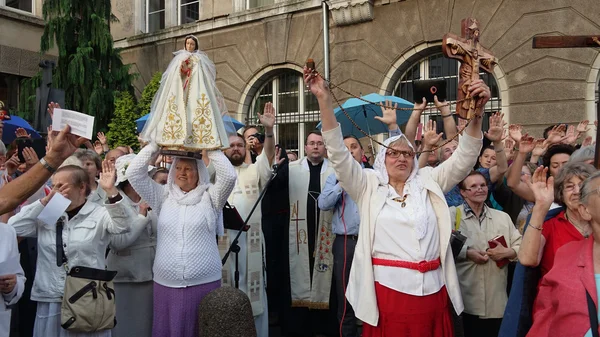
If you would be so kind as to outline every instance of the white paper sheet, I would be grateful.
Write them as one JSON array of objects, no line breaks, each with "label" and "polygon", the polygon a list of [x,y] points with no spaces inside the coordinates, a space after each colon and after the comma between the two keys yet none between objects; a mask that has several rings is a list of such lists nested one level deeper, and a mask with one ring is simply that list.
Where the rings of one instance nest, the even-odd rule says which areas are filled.
[{"label": "white paper sheet", "polygon": [[4,261],[0,263],[0,276],[15,274],[19,273],[21,271],[20,260],[20,254],[17,254],[13,256],[8,258]]},{"label": "white paper sheet", "polygon": [[54,111],[52,125],[53,130],[58,131],[62,130],[67,124],[71,127],[71,133],[91,140],[93,136],[94,118],[93,116],[70,110],[62,109],[55,109]]},{"label": "white paper sheet", "polygon": [[38,219],[49,225],[55,225],[60,216],[64,215],[63,214],[71,203],[71,201],[60,194],[57,193],[52,197],[46,206],[38,216]]}]

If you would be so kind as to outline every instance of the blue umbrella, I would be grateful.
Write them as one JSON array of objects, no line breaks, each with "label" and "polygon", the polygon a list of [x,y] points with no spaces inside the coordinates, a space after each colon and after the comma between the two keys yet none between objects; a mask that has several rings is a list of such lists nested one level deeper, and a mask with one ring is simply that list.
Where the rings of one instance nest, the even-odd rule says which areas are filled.
[{"label": "blue umbrella", "polygon": [[15,133],[18,128],[22,128],[26,130],[30,135],[31,133],[32,138],[42,138],[39,134],[27,121],[22,118],[17,116],[11,115],[9,120],[3,120],[3,132],[2,139],[3,143],[8,144],[12,143],[17,137],[16,137]]},{"label": "blue umbrella", "polygon": [[[388,126],[374,118],[376,116],[382,116],[381,107],[377,105],[366,102],[357,98],[351,98],[341,105],[353,121],[364,131],[371,135],[374,135],[388,132]],[[339,106],[334,111],[337,121],[341,124],[343,136],[353,135],[359,138],[366,136],[356,128],[344,113]],[[385,104],[386,100],[398,104],[398,108],[413,108],[413,104],[401,98],[393,96],[385,96],[374,93],[360,97],[370,102],[381,104]],[[400,125],[407,122],[411,114],[412,110],[397,110],[397,124]],[[316,127],[321,129],[321,122]]]},{"label": "blue umbrella", "polygon": [[[225,123],[226,131],[230,133],[236,133],[238,129],[239,129],[245,126],[246,125],[241,122],[236,120],[228,115],[224,115],[226,116],[223,116],[223,120]],[[139,133],[143,130],[144,126],[147,121],[149,117],[149,113],[136,120],[137,132]],[[230,125],[232,124],[235,129],[236,130],[230,130],[230,127],[227,126]]]}]

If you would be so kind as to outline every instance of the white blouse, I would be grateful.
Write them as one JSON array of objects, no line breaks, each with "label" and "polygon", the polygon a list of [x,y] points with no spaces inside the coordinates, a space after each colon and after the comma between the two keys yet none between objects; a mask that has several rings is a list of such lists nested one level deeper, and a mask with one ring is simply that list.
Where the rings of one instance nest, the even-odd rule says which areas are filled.
[{"label": "white blouse", "polygon": [[[392,186],[388,186],[388,197],[382,210],[377,217],[375,225],[375,237],[373,245],[373,257],[392,260],[398,260],[410,262],[431,261],[440,257],[440,239],[437,220],[426,189],[418,196],[410,195],[406,192],[405,207],[392,199],[400,197]],[[436,293],[444,286],[444,280],[441,268],[423,273],[416,270],[404,268],[374,265],[374,271],[375,281],[387,287],[406,294],[417,296],[424,296]],[[436,224],[427,228],[425,236],[422,240],[418,240],[416,234],[413,222],[416,202],[424,204],[429,218],[429,224]]]}]

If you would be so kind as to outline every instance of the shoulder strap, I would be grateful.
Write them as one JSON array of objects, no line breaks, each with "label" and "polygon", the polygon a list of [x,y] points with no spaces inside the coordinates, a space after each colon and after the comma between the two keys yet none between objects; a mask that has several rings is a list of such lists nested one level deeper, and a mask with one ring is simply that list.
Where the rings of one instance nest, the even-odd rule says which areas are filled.
[{"label": "shoulder strap", "polygon": [[64,218],[61,216],[58,220],[56,224],[56,260],[57,266],[61,267],[62,266],[67,262],[67,258],[65,252],[64,254],[62,235],[64,227]]},{"label": "shoulder strap", "polygon": [[591,330],[592,336],[595,337],[599,337],[598,324],[598,319],[597,310],[592,298],[588,291],[586,289],[586,294],[588,310],[590,318]]},{"label": "shoulder strap", "polygon": [[460,206],[456,207],[456,212],[455,225],[454,230],[458,231],[459,227],[460,229],[461,215]]}]

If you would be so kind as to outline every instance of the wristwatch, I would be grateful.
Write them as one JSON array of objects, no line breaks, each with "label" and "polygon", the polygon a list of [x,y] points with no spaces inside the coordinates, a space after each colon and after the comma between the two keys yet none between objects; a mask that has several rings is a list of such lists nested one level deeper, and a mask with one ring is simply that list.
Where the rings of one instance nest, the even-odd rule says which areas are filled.
[{"label": "wristwatch", "polygon": [[49,165],[45,159],[46,158],[42,158],[38,161],[43,165],[43,167],[51,173],[54,174],[56,171],[56,169]]}]

